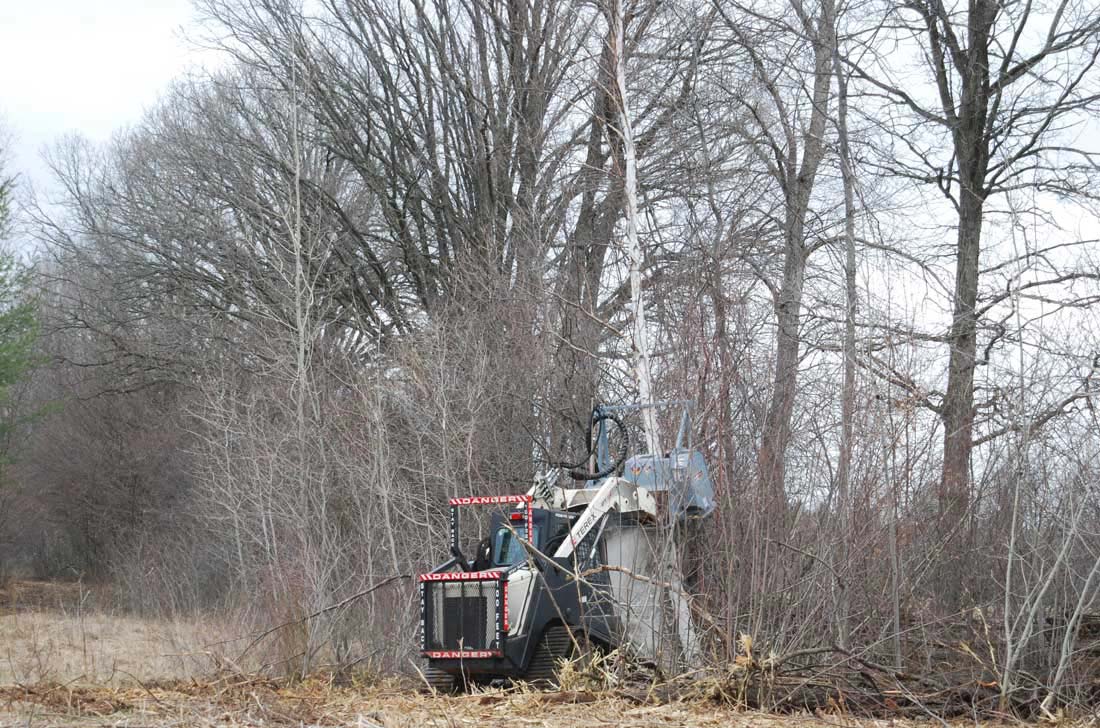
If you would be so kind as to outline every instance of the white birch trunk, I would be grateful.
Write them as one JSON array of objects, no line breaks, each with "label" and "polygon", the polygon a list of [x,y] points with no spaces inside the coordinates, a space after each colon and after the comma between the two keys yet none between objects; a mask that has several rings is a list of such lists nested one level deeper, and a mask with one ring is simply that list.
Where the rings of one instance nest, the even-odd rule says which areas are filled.
[{"label": "white birch trunk", "polygon": [[[613,57],[615,65],[615,84],[614,95],[619,101],[619,132],[623,146],[624,178],[625,250],[628,259],[633,320],[632,331],[632,349],[639,400],[643,404],[653,403],[652,382],[650,366],[650,347],[647,330],[641,278],[644,256],[638,234],[637,163],[629,112],[625,72],[625,32],[621,0],[611,0],[609,16]],[[659,455],[661,438],[655,407],[641,409],[644,431],[648,452]]]},{"label": "white birch trunk", "polygon": [[[629,113],[625,68],[625,29],[622,0],[610,0],[609,15],[609,38],[615,66],[613,95],[618,101],[619,119],[618,123],[623,152],[625,236],[624,243],[629,265],[632,319],[632,349],[639,402],[646,405],[654,402],[650,360],[650,349],[642,287],[642,271],[644,256],[638,232],[637,159]],[[689,610],[677,608],[685,606],[679,594],[673,595],[667,587],[660,587],[659,592],[661,632],[657,637],[657,660],[665,669],[676,672],[683,666],[685,659],[694,659],[696,642]],[[670,529],[655,563],[658,578],[663,582],[680,584],[676,546]],[[655,406],[640,409],[648,452],[658,456],[662,453],[660,429]],[[669,511],[670,524],[674,515]]]}]

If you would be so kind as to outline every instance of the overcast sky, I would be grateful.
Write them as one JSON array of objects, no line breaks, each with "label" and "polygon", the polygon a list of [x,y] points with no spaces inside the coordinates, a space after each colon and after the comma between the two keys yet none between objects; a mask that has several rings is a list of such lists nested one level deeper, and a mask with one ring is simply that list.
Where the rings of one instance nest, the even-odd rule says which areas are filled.
[{"label": "overcast sky", "polygon": [[47,182],[47,173],[39,158],[41,149],[62,135],[76,132],[98,141],[107,140],[113,131],[139,119],[142,111],[152,105],[171,80],[197,66],[202,55],[185,40],[194,15],[189,0],[0,0],[0,125],[13,137],[5,171],[33,181],[40,190]]}]

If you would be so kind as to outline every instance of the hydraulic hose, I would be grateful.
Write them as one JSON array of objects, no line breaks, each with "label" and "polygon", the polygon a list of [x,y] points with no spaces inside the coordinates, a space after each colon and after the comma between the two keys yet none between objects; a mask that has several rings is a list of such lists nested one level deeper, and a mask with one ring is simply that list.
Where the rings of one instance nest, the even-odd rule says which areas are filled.
[{"label": "hydraulic hose", "polygon": [[[624,423],[616,414],[609,412],[602,412],[596,408],[590,416],[586,440],[587,444],[587,454],[584,460],[575,464],[561,463],[560,466],[568,469],[569,475],[576,480],[596,480],[607,476],[617,471],[624,463],[628,455],[630,442],[629,433]],[[595,472],[589,472],[585,467],[591,459],[593,444],[593,433],[599,423],[606,421],[611,422],[615,424],[620,435],[620,444],[618,456],[606,467]]]}]

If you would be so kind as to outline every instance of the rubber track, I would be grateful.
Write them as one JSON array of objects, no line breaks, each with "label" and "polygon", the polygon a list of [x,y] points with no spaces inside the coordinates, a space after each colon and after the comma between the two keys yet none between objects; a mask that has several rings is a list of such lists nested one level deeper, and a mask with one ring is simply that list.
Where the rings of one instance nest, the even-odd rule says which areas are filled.
[{"label": "rubber track", "polygon": [[560,661],[570,657],[574,651],[574,644],[565,626],[555,625],[545,631],[536,648],[528,668],[525,679],[529,682],[539,687],[556,687]]},{"label": "rubber track", "polygon": [[456,682],[454,676],[436,667],[428,666],[424,670],[424,678],[427,684],[422,688],[423,692],[430,692],[434,691],[444,694],[449,694],[455,692]]}]

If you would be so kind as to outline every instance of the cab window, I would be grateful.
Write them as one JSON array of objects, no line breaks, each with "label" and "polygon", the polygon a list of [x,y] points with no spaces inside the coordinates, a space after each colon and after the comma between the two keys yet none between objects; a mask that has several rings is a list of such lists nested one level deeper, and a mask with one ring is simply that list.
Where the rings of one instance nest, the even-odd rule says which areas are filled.
[{"label": "cab window", "polygon": [[533,527],[533,539],[528,539],[526,525],[517,525],[513,527],[501,526],[496,533],[493,541],[492,560],[494,566],[503,567],[515,565],[526,560],[526,553],[523,545],[518,539],[526,540],[537,545],[539,532],[538,526]]}]

